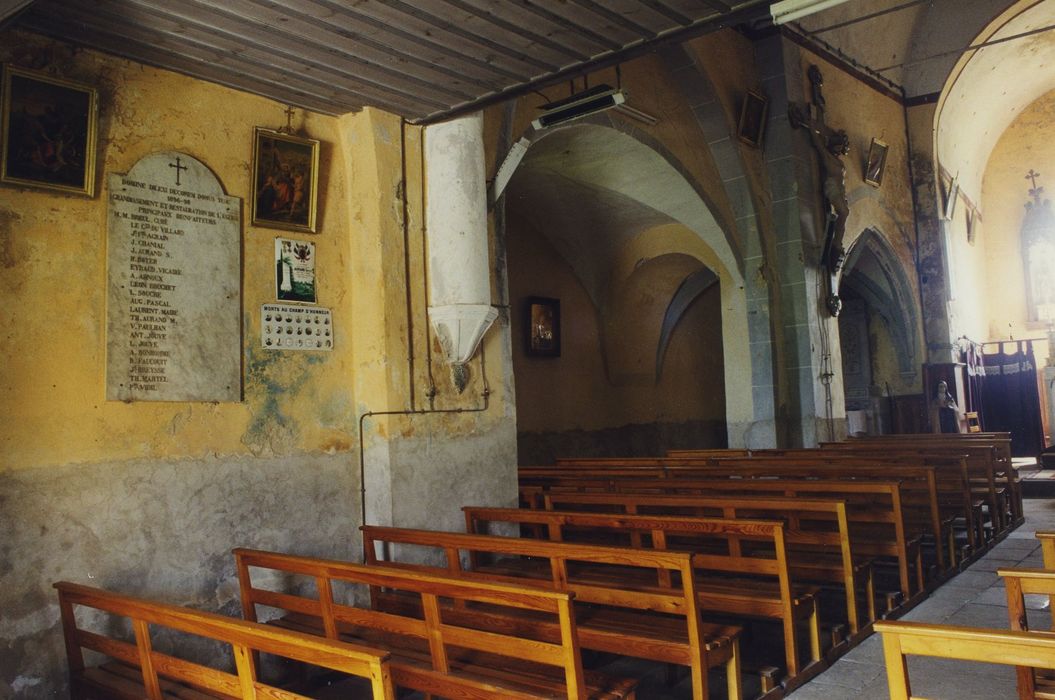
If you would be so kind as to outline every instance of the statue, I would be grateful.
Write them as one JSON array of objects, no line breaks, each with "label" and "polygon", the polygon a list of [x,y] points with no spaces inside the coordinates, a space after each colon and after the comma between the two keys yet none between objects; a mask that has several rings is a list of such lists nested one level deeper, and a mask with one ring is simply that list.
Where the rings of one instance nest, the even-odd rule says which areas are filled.
[{"label": "statue", "polygon": [[817,66],[811,66],[808,71],[817,117],[812,119],[810,106],[793,103],[789,104],[789,119],[793,127],[808,130],[812,144],[819,155],[822,171],[822,188],[828,209],[828,223],[821,263],[828,271],[828,295],[826,305],[831,316],[838,316],[842,305],[837,293],[837,276],[845,260],[845,251],[843,244],[849,211],[845,183],[845,167],[841,158],[849,153],[849,140],[845,130],[834,130],[825,123],[825,102],[822,92],[823,78]]}]

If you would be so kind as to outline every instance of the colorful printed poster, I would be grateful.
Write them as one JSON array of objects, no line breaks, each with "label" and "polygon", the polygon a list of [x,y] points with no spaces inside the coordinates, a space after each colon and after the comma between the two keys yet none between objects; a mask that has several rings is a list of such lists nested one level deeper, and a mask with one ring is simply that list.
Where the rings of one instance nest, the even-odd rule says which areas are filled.
[{"label": "colorful printed poster", "polygon": [[316,303],[315,250],[315,243],[278,238],[275,241],[276,271],[276,296],[278,300]]}]

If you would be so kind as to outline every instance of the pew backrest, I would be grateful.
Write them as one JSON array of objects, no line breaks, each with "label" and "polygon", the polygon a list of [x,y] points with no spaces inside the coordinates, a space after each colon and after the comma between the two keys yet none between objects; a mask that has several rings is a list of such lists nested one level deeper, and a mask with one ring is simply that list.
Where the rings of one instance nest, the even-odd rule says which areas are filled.
[{"label": "pew backrest", "polygon": [[[261,681],[257,675],[256,652],[263,652],[324,668],[369,679],[375,699],[395,699],[389,664],[389,652],[258,624],[206,612],[147,600],[67,582],[58,582],[53,585],[57,589],[65,643],[75,698],[106,692],[111,681],[139,685],[139,681],[86,666],[84,649],[99,653],[140,671],[143,695],[154,700],[161,699],[163,690],[175,683],[191,686],[202,696],[252,698],[265,695],[277,697],[282,691]],[[154,649],[151,628],[164,628],[230,645],[235,660],[236,672],[181,659]],[[114,631],[123,625],[104,625],[104,630],[83,628],[77,621],[77,608],[89,608],[126,621],[132,628],[132,639],[117,638]]]}]

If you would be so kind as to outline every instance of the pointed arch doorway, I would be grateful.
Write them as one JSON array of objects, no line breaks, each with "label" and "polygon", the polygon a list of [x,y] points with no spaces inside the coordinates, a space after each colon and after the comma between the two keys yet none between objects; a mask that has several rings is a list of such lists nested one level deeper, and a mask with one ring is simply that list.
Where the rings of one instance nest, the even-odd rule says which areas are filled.
[{"label": "pointed arch doorway", "polygon": [[[506,251],[511,304],[514,378],[517,401],[518,442],[521,464],[545,462],[564,454],[656,454],[675,446],[726,446],[729,416],[752,415],[751,370],[743,279],[738,254],[698,189],[667,152],[616,129],[596,124],[582,124],[549,132],[534,142],[505,192]],[[561,357],[533,357],[527,349],[524,299],[531,297],[560,299]]]}]

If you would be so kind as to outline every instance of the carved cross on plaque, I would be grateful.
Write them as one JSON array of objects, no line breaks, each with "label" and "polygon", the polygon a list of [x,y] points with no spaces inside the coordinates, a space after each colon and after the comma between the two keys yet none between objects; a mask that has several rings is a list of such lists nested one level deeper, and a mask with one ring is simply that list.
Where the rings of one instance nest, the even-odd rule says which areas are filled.
[{"label": "carved cross on plaque", "polygon": [[181,159],[177,156],[175,163],[170,163],[168,167],[176,169],[176,185],[179,186],[181,185],[180,178],[180,170],[184,171],[189,170],[187,166],[181,164]]}]

